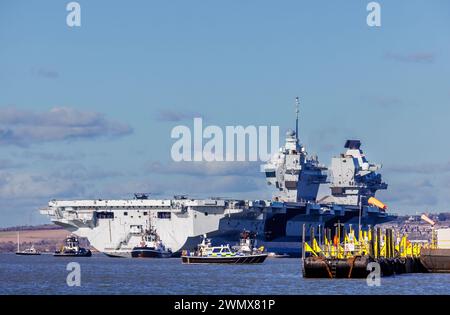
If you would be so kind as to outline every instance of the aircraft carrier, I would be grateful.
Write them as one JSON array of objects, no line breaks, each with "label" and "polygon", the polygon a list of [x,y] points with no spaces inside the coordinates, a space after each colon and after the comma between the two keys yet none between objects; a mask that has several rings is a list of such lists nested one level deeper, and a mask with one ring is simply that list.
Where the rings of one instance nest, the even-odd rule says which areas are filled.
[{"label": "aircraft carrier", "polygon": [[[387,213],[385,204],[374,198],[377,190],[388,188],[378,171],[382,166],[369,162],[363,153],[360,140],[346,140],[344,147],[344,152],[332,158],[331,166],[328,168],[320,164],[316,156],[309,156],[304,146],[300,143],[298,135],[298,97],[296,106],[296,128],[286,133],[285,143],[262,168],[268,184],[275,188],[272,200],[247,200],[212,198],[202,199],[193,199],[186,196],[176,196],[171,199],[149,199],[147,194],[135,194],[134,199],[120,200],[51,200],[46,208],[40,209],[41,214],[46,215],[56,224],[81,237],[86,237],[92,246],[109,256],[130,257],[131,250],[141,242],[144,231],[150,227],[156,230],[164,245],[176,255],[184,249],[193,249],[200,241],[201,235],[206,234],[217,244],[237,244],[240,233],[244,230],[256,231],[259,245],[265,246],[268,251],[293,256],[299,256],[301,252],[301,236],[302,226],[322,228],[349,225],[365,228],[369,225],[374,225],[394,220],[397,216]],[[320,185],[327,185],[330,190],[329,196],[317,199]]]}]

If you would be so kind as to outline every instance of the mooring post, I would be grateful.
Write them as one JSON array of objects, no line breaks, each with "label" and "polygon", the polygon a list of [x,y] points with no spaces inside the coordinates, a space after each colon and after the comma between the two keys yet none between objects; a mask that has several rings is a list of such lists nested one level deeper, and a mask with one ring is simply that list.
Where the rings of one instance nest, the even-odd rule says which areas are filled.
[{"label": "mooring post", "polygon": [[381,228],[379,227],[377,228],[376,237],[376,257],[379,258],[380,256],[380,248],[381,244],[380,246],[381,238]]},{"label": "mooring post", "polygon": [[305,228],[306,230],[305,224],[303,224],[302,231],[302,263],[305,257],[305,232],[306,234]]},{"label": "mooring post", "polygon": [[324,233],[321,233],[321,226],[319,223],[318,230],[319,246],[322,247],[322,240],[321,235]]},{"label": "mooring post", "polygon": [[330,228],[326,228],[325,230],[326,236],[328,242],[327,249],[328,255],[331,255],[331,241],[332,243],[331,234],[331,230]]},{"label": "mooring post", "polygon": [[385,231],[385,252],[386,258],[390,258],[389,255],[390,257],[390,252],[389,248],[390,246],[388,228]]},{"label": "mooring post", "polygon": [[391,252],[392,258],[395,258],[395,247],[396,239],[394,231],[394,229],[391,229]]},{"label": "mooring post", "polygon": [[387,229],[389,230],[387,231],[389,236],[389,258],[392,258],[392,231],[391,229]]},{"label": "mooring post", "polygon": [[394,236],[393,229],[390,229],[390,240],[391,244],[390,246],[391,254],[391,258],[394,258],[395,249]]},{"label": "mooring post", "polygon": [[375,255],[374,250],[375,252],[374,243],[374,232],[372,227],[370,225],[369,227],[369,235],[370,239],[369,248],[369,256],[373,258],[375,257]]},{"label": "mooring post", "polygon": [[391,258],[391,252],[390,245],[391,247],[390,234],[390,230],[389,228],[385,230],[386,244],[386,254],[387,258]]}]

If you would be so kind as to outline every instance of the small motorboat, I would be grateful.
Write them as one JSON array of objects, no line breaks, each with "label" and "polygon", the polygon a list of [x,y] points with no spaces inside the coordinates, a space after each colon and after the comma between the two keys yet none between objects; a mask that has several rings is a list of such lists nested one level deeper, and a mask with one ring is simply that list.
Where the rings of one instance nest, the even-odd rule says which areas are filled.
[{"label": "small motorboat", "polygon": [[282,254],[278,254],[274,252],[270,252],[269,254],[268,252],[268,258],[290,258],[290,255],[286,254],[287,253]]},{"label": "small motorboat", "polygon": [[26,249],[22,251],[18,251],[17,250],[16,255],[41,255],[41,253],[37,250],[35,249],[33,245],[31,247]]},{"label": "small motorboat", "polygon": [[32,247],[26,248],[27,249],[21,251],[20,248],[20,240],[19,231],[17,234],[17,248],[16,255],[25,255],[29,256],[36,255],[41,255],[41,253],[33,247],[35,246],[33,245],[30,246]]},{"label": "small motorboat", "polygon": [[131,257],[136,258],[168,258],[172,257],[172,251],[166,248],[162,242],[158,235],[154,229],[152,229],[145,231],[142,236],[142,240],[140,244],[132,249],[131,253]]},{"label": "small motorboat", "polygon": [[58,257],[91,257],[92,255],[91,250],[80,247],[78,238],[74,235],[70,235],[66,237],[64,244],[60,250],[55,252],[53,256]]},{"label": "small motorboat", "polygon": [[257,244],[255,239],[250,239],[250,235],[244,232],[241,236],[240,244],[232,248],[228,245],[214,246],[211,245],[211,239],[206,238],[206,234],[203,237],[202,243],[197,246],[197,250],[192,253],[188,251],[184,250],[181,257],[182,259],[182,263],[187,264],[198,264],[205,263],[210,264],[214,263],[219,264],[256,264],[263,263],[268,256],[263,247],[256,249],[253,245]]}]

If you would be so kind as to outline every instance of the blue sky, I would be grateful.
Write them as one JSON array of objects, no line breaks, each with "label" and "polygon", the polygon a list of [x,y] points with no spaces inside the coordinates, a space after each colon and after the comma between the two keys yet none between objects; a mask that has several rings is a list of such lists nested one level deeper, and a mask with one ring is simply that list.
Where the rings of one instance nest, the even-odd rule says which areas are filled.
[{"label": "blue sky", "polygon": [[0,226],[47,222],[35,210],[53,198],[125,198],[137,191],[148,191],[160,196],[187,193],[200,197],[215,195],[231,197],[266,198],[271,195],[256,165],[191,166],[170,163],[171,129],[178,124],[192,125],[192,117],[200,115],[208,125],[280,125],[282,133],[293,124],[293,98],[298,95],[302,99],[300,137],[310,153],[317,153],[322,163],[329,164],[332,156],[340,153],[347,138],[362,139],[364,150],[370,160],[384,164],[382,174],[390,186],[388,190],[379,194],[393,212],[402,213],[449,211],[450,169],[450,146],[446,137],[450,132],[450,3],[446,1],[381,1],[381,28],[369,28],[366,23],[366,1],[81,1],[81,28],[69,28],[66,24],[66,1],[32,1],[2,0],[0,8]]}]

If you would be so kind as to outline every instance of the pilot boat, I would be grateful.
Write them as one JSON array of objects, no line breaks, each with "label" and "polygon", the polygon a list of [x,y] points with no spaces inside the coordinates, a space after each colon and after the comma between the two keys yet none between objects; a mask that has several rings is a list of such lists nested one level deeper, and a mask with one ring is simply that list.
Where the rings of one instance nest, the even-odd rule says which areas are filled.
[{"label": "pilot boat", "polygon": [[263,263],[268,256],[263,247],[257,249],[252,245],[256,244],[254,239],[252,239],[246,230],[241,236],[239,245],[232,247],[229,245],[212,246],[211,239],[208,239],[205,234],[203,237],[202,243],[197,246],[197,250],[195,252],[183,251],[181,258],[182,258],[182,263],[187,264],[198,264],[205,263],[210,264],[214,263],[219,264],[252,264]]},{"label": "pilot boat", "polygon": [[78,239],[75,235],[70,235],[66,237],[64,244],[60,250],[55,252],[53,256],[58,257],[88,257],[92,256],[91,250],[80,247]]},{"label": "pilot boat", "polygon": [[154,229],[150,229],[145,232],[142,237],[142,242],[137,246],[132,249],[131,253],[131,257],[136,258],[170,258],[172,255],[172,251],[166,248],[159,237]]}]

